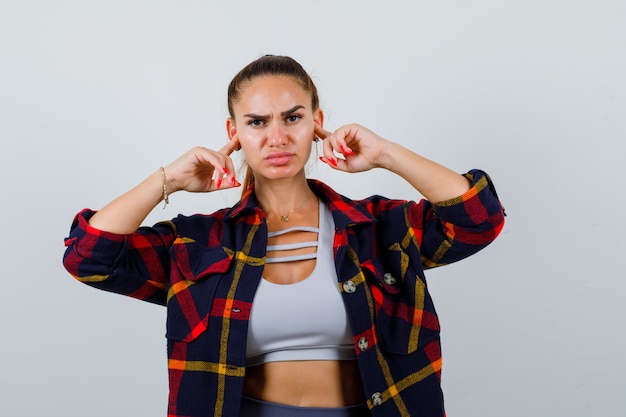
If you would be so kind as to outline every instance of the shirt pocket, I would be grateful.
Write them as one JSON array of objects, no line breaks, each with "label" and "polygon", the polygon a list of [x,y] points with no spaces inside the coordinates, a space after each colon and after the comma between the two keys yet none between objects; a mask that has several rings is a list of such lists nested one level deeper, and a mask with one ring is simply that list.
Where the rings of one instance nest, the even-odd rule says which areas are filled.
[{"label": "shirt pocket", "polygon": [[384,257],[386,266],[379,262],[374,263],[376,267],[372,272],[378,285],[371,287],[376,306],[375,327],[379,344],[384,351],[395,354],[404,355],[414,353],[431,341],[439,337],[439,322],[429,293],[424,280],[407,259],[406,255],[400,251],[394,251],[392,255],[388,254]]},{"label": "shirt pocket", "polygon": [[171,340],[190,342],[196,339],[207,330],[208,320],[218,285],[221,279],[229,272],[232,262],[232,251],[224,247],[209,247],[195,243],[175,243],[172,248],[172,279],[168,297],[167,308],[166,337]]}]

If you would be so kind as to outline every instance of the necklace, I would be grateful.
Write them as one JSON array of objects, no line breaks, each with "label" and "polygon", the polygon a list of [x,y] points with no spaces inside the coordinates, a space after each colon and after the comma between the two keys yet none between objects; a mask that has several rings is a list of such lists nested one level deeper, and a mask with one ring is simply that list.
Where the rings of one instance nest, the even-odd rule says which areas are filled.
[{"label": "necklace", "polygon": [[290,216],[295,210],[299,209],[304,206],[304,204],[310,200],[311,196],[310,194],[302,203],[293,209],[288,213],[283,215],[279,214],[277,215],[279,216],[281,221],[285,222],[289,222],[290,220]]}]

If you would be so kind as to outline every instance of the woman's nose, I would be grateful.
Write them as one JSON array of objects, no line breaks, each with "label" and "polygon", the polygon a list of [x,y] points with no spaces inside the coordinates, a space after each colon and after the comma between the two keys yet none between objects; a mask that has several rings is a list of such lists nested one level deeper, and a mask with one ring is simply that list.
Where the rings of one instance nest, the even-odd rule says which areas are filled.
[{"label": "woman's nose", "polygon": [[284,144],[287,140],[287,136],[282,127],[279,123],[271,123],[268,130],[268,144],[271,146],[276,146]]}]

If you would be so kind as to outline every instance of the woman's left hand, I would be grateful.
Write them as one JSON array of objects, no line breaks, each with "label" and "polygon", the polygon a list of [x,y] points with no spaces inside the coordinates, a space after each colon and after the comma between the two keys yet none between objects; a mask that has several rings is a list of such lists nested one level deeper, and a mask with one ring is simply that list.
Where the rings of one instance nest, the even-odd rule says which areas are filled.
[{"label": "woman's left hand", "polygon": [[[341,171],[350,172],[360,172],[369,170],[378,167],[387,167],[385,163],[390,142],[384,139],[368,129],[358,124],[351,124],[340,127],[332,133],[316,125],[315,128],[315,134],[323,140],[323,155],[320,159],[334,168]],[[337,154],[344,157],[338,159]]]}]

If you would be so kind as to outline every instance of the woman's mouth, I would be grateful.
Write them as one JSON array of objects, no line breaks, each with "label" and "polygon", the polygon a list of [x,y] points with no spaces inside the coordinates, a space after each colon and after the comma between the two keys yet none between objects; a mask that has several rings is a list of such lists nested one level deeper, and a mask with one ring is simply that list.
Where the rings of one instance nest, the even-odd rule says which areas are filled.
[{"label": "woman's mouth", "polygon": [[267,155],[265,159],[270,165],[277,166],[288,164],[296,156],[292,153],[286,152],[274,152]]}]

